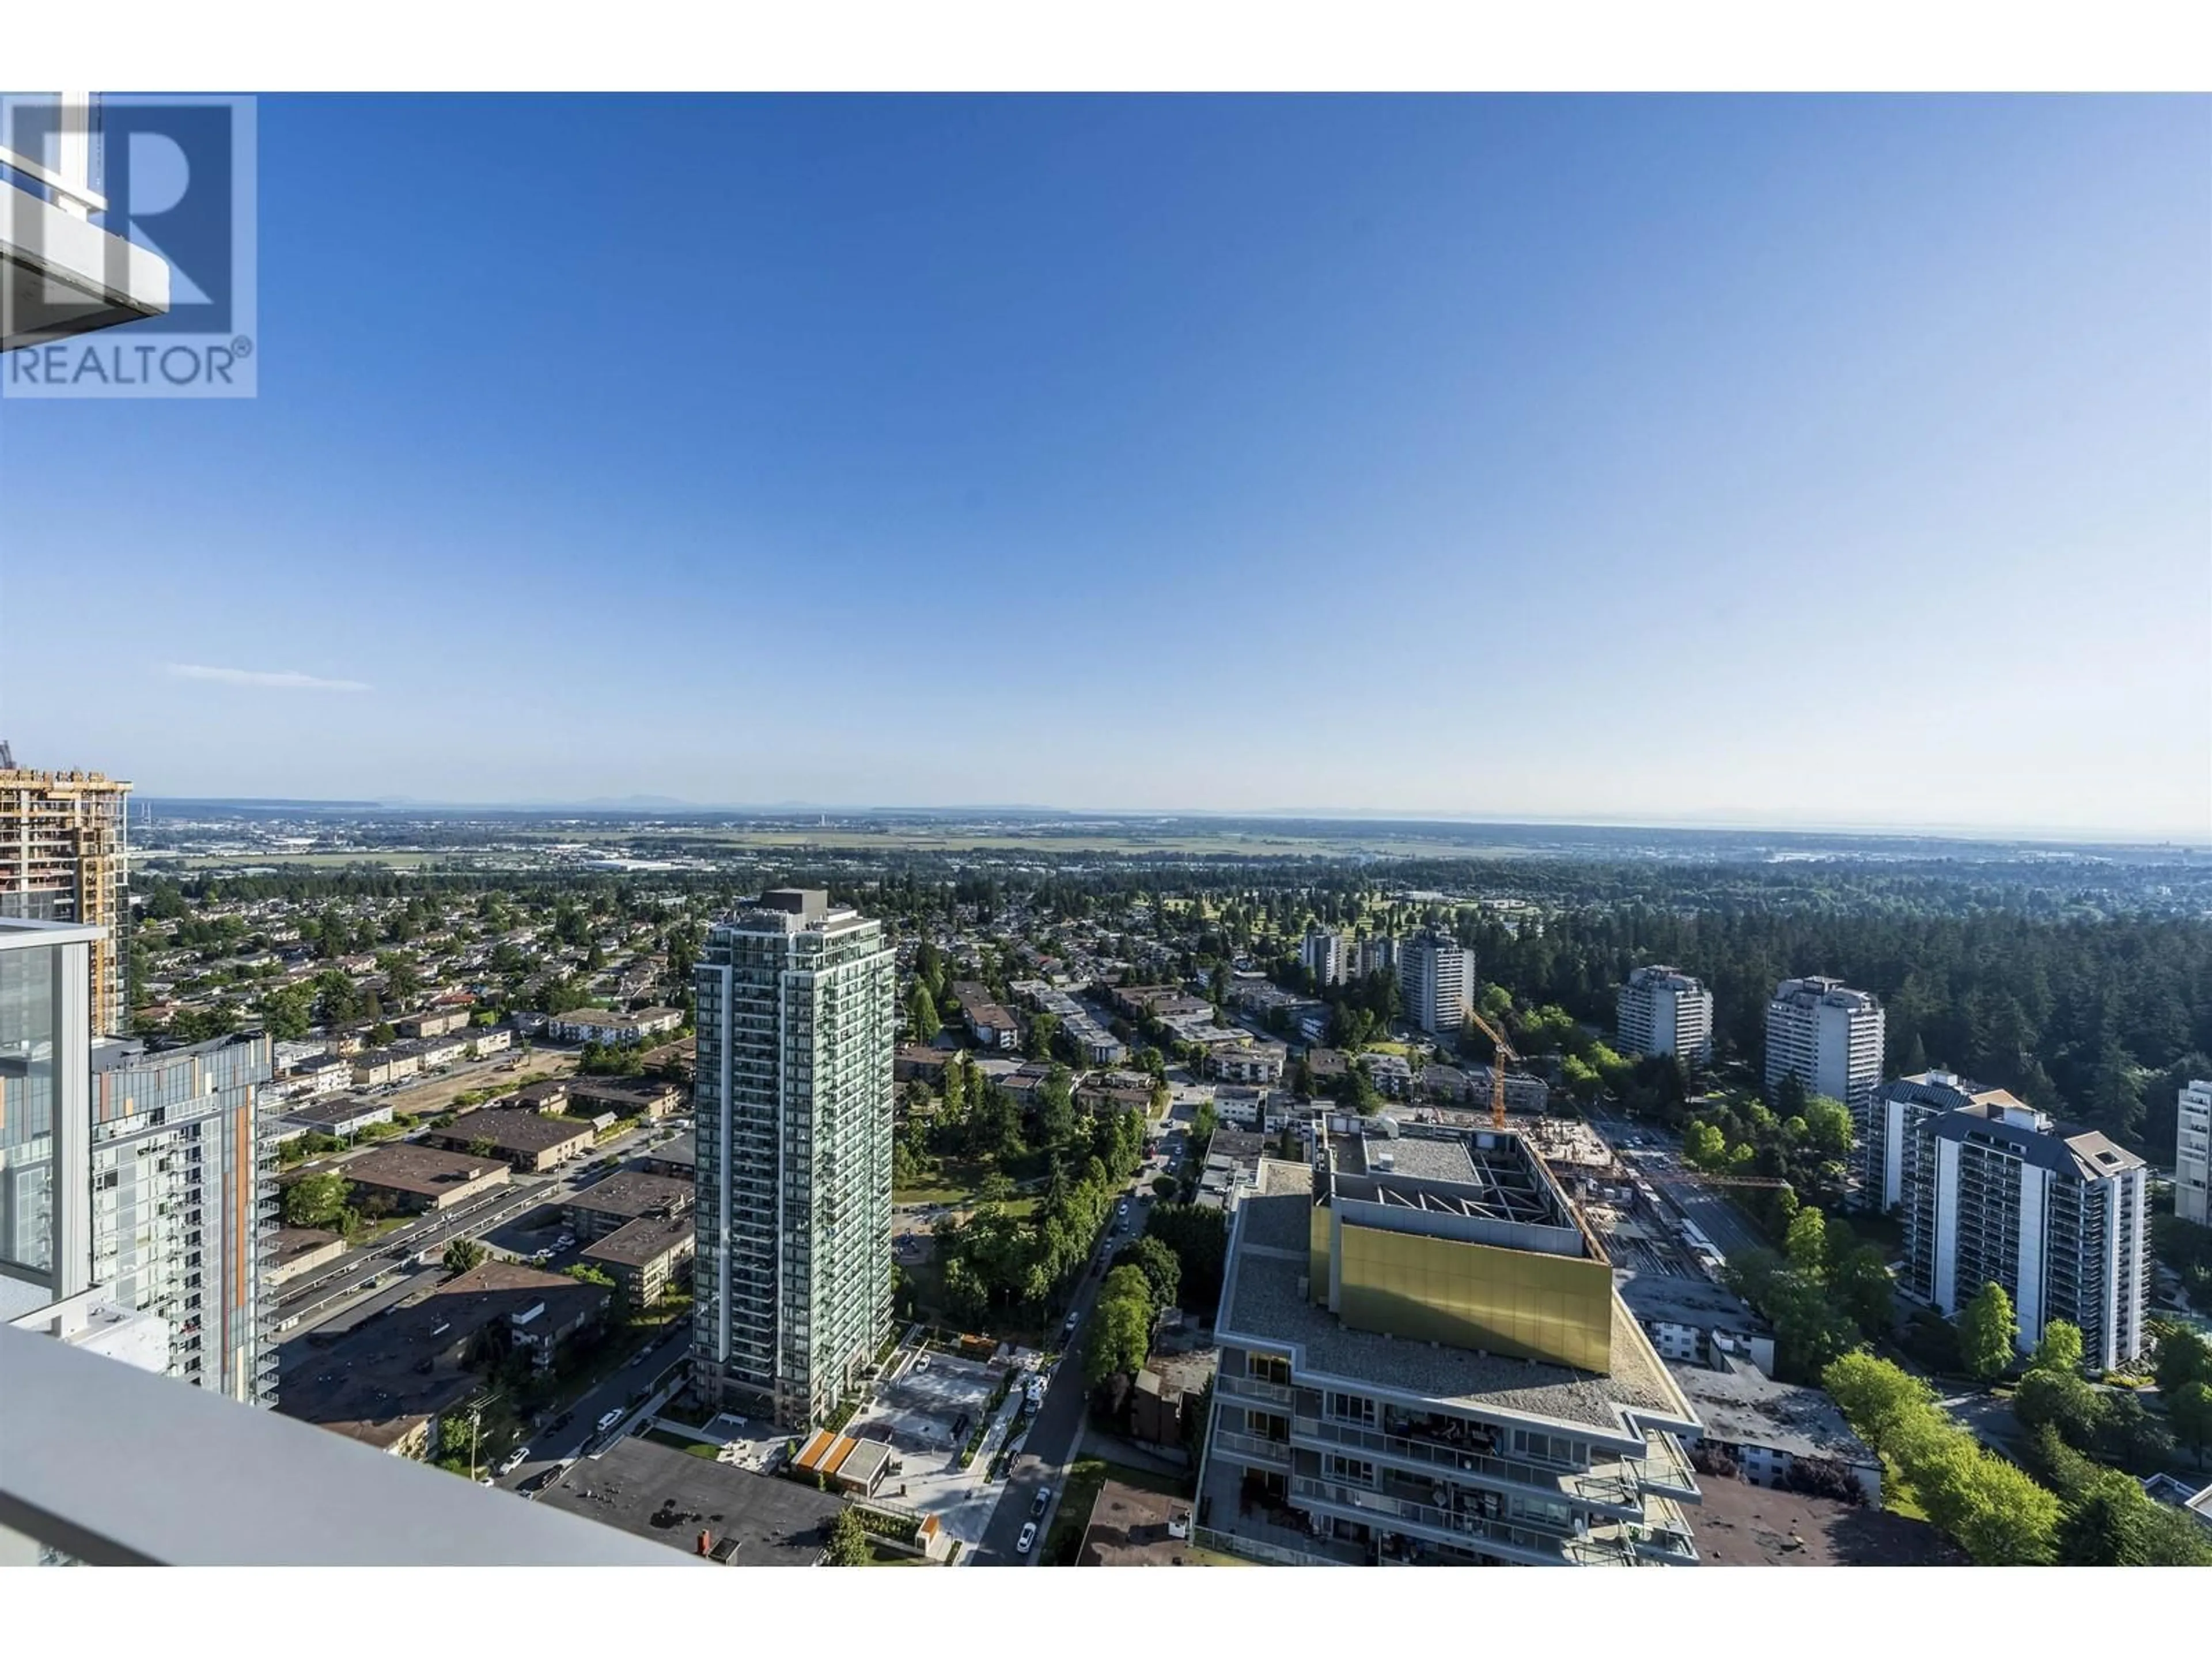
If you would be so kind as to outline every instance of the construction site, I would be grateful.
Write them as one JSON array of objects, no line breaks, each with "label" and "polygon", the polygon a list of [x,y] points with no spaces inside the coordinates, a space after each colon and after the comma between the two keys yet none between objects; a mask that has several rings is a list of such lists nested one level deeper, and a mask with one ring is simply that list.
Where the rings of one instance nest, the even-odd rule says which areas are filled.
[{"label": "construction site", "polygon": [[0,917],[100,926],[104,936],[92,945],[91,1026],[98,1033],[121,1033],[127,1028],[128,1009],[124,973],[128,875],[127,812],[131,784],[96,772],[38,770],[17,766],[7,741],[0,740]]}]

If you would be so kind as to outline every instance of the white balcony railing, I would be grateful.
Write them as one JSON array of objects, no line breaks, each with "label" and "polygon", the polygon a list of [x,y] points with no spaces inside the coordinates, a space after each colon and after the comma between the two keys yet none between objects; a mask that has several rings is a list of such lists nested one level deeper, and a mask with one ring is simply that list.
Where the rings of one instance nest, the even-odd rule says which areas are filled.
[{"label": "white balcony railing", "polygon": [[[0,352],[36,346],[168,312],[171,271],[162,257],[92,222],[94,215],[106,215],[110,206],[94,173],[94,101],[88,93],[64,93],[55,98],[52,144],[32,145],[12,130],[0,135]],[[35,107],[34,100],[17,98],[7,108]]]},{"label": "white balcony railing", "polygon": [[374,1449],[313,1425],[279,1416],[36,1333],[0,1325],[0,1554],[10,1533],[92,1565],[690,1565],[695,1559],[672,1548]]},{"label": "white balcony railing", "polygon": [[34,158],[0,145],[0,164],[34,180],[46,189],[55,207],[81,221],[94,212],[106,212],[107,204],[104,196],[94,187],[91,174],[93,116],[92,94],[78,92],[58,94],[58,151],[55,166],[50,167]]}]

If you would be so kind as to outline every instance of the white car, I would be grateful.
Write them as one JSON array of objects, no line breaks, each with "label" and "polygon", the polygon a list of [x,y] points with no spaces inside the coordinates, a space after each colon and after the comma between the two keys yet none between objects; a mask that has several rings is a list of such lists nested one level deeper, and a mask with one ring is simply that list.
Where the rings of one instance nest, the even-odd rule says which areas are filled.
[{"label": "white car", "polygon": [[1035,1543],[1037,1529],[1035,1522],[1024,1523],[1018,1540],[1017,1551],[1018,1554],[1025,1556],[1030,1553]]},{"label": "white car", "polygon": [[1116,1215],[1125,1217],[1128,1213],[1129,1205],[1127,1200],[1122,1200],[1117,1206]]},{"label": "white car", "polygon": [[496,1473],[501,1478],[508,1475],[527,1459],[529,1449],[526,1446],[515,1448],[497,1467]]},{"label": "white car", "polygon": [[622,1411],[617,1408],[603,1414],[597,1421],[597,1430],[603,1433],[621,1420]]},{"label": "white car", "polygon": [[930,1364],[930,1355],[927,1352],[922,1352],[916,1359],[914,1369],[917,1372],[927,1370]]}]

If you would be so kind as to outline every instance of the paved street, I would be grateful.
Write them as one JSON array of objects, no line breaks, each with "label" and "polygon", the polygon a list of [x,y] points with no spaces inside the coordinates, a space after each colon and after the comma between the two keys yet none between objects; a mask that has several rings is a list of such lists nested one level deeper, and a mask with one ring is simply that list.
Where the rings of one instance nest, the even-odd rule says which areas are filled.
[{"label": "paved street", "polygon": [[564,1409],[569,1419],[559,1428],[538,1431],[529,1445],[532,1455],[509,1474],[497,1479],[497,1484],[509,1490],[532,1489],[552,1471],[629,1429],[627,1421],[602,1434],[596,1426],[600,1417],[612,1410],[629,1411],[636,1393],[659,1379],[687,1354],[692,1325],[688,1318],[678,1321],[635,1361],[616,1371]]},{"label": "paved street", "polygon": [[[1033,1565],[1041,1559],[1043,1541],[1057,1513],[1057,1498],[1081,1440],[1086,1407],[1081,1352],[1083,1332],[1103,1278],[1095,1264],[1079,1287],[1074,1306],[1079,1316],[1077,1334],[1066,1343],[1066,1354],[1047,1389],[1044,1403],[1029,1431],[1023,1450],[1012,1462],[996,1510],[969,1563],[977,1566]],[[1038,1522],[1036,1541],[1028,1557],[1016,1553],[1020,1528],[1031,1520],[1036,1492],[1048,1486],[1054,1494],[1053,1504]],[[1132,1197],[1127,1237],[1140,1237],[1153,1200],[1142,1188],[1153,1172],[1148,1165],[1137,1177],[1139,1195]]]},{"label": "paved street", "polygon": [[[1724,1257],[1735,1258],[1767,1246],[1757,1231],[1720,1189],[1708,1187],[1680,1159],[1680,1140],[1658,1126],[1630,1121],[1600,1109],[1590,1112],[1589,1121],[1624,1158],[1703,1231]],[[1630,1145],[1630,1136],[1639,1136],[1649,1144],[1641,1152]]]}]

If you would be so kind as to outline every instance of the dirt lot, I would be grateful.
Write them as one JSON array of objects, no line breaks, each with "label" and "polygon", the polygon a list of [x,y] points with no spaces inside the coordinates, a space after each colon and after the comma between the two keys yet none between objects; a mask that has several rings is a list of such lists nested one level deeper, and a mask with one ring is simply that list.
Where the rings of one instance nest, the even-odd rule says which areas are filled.
[{"label": "dirt lot", "polygon": [[1702,1476],[1703,1504],[1687,1510],[1697,1550],[1705,1564],[1716,1565],[1966,1565],[1967,1559],[1929,1525],[1881,1510],[1757,1486],[1735,1478]]}]

